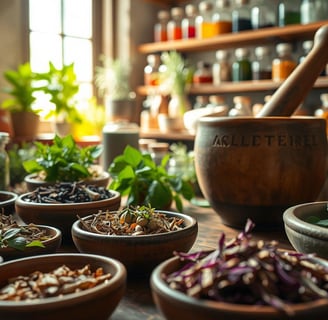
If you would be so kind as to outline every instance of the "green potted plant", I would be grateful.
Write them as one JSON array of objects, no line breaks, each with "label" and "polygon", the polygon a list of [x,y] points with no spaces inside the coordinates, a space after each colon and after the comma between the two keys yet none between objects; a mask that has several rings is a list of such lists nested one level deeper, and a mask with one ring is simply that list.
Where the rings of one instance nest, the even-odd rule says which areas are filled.
[{"label": "green potted plant", "polygon": [[101,154],[103,149],[101,145],[92,145],[84,147],[78,146],[71,135],[61,137],[56,135],[51,144],[45,144],[35,141],[35,158],[26,160],[23,163],[24,168],[28,174],[25,178],[25,181],[29,190],[33,190],[40,185],[46,185],[53,184],[57,182],[71,182],[82,181],[107,187],[109,176],[108,172],[104,172],[96,163]]},{"label": "green potted plant", "polygon": [[111,122],[121,120],[132,121],[135,115],[135,92],[132,91],[130,85],[130,78],[131,68],[130,64],[119,59],[112,59],[104,55],[100,56],[101,65],[96,67],[95,84],[98,89],[100,97],[104,98],[104,101],[106,113],[106,118],[107,122]]},{"label": "green potted plant", "polygon": [[39,76],[46,81],[46,85],[43,87],[43,91],[50,96],[50,102],[54,103],[54,108],[47,115],[47,117],[55,117],[55,130],[59,135],[64,136],[71,133],[71,126],[72,124],[81,122],[81,117],[76,107],[77,103],[75,98],[79,90],[76,74],[74,68],[74,63],[62,66],[62,68],[56,68],[52,62],[49,62],[49,70]]},{"label": "green potted plant", "polygon": [[4,77],[11,87],[3,87],[3,91],[9,95],[10,97],[3,101],[1,108],[8,111],[10,113],[14,136],[17,137],[22,137],[32,140],[37,134],[40,119],[38,114],[40,110],[34,109],[33,105],[36,100],[36,92],[42,89],[38,81],[38,75],[31,70],[31,67],[29,62],[18,65],[17,69],[8,70],[4,72]]},{"label": "green potted plant", "polygon": [[171,154],[166,154],[158,166],[148,153],[144,154],[138,150],[128,145],[124,150],[123,154],[115,157],[108,170],[111,177],[110,189],[118,191],[123,196],[127,196],[127,205],[150,205],[154,208],[159,209],[168,209],[174,201],[176,207],[179,211],[183,211],[183,204],[182,199],[191,200],[194,195],[192,184],[188,179],[184,179],[180,176],[168,173],[166,167]]}]

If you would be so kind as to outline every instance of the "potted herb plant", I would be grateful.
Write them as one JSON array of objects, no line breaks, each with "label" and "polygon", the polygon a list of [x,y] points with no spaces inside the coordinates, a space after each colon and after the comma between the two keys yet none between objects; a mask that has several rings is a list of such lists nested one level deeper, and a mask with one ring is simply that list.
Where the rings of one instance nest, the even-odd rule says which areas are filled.
[{"label": "potted herb plant", "polygon": [[183,205],[182,198],[189,200],[193,199],[194,193],[192,183],[186,179],[183,179],[180,175],[168,174],[166,167],[171,155],[167,154],[158,166],[148,153],[144,154],[138,150],[128,145],[124,150],[123,154],[115,157],[108,170],[110,174],[112,182],[110,184],[109,188],[117,191],[123,196],[127,196],[127,205],[150,205],[154,208],[159,209],[168,209],[174,201],[176,207],[179,211],[183,211]]},{"label": "potted herb plant", "polygon": [[34,109],[33,105],[36,99],[35,93],[43,88],[37,85],[40,83],[37,81],[38,75],[31,70],[30,62],[20,65],[14,70],[8,70],[4,72],[4,77],[11,87],[6,87],[2,90],[10,96],[10,97],[2,102],[1,108],[10,112],[11,119],[14,137],[23,137],[28,140],[32,140],[37,134],[40,119],[39,118],[39,110]]},{"label": "potted herb plant", "polygon": [[34,142],[35,148],[35,158],[24,161],[23,166],[28,174],[24,179],[30,191],[41,185],[46,185],[53,184],[57,182],[73,182],[82,181],[106,187],[109,181],[109,176],[108,172],[104,172],[95,162],[100,156],[103,149],[101,145],[92,145],[84,147],[78,146],[71,135],[61,137],[56,135],[51,144],[44,144],[40,142]]},{"label": "potted herb plant", "polygon": [[65,65],[61,68],[56,68],[52,62],[49,62],[49,70],[39,76],[46,81],[46,85],[43,87],[43,91],[50,96],[50,102],[54,103],[54,108],[47,115],[47,117],[55,117],[55,130],[57,134],[64,136],[71,133],[71,126],[72,124],[81,122],[81,117],[76,107],[77,104],[76,99],[76,95],[79,91],[79,87],[74,67],[74,63],[67,65]]},{"label": "potted herb plant", "polygon": [[133,120],[135,113],[135,92],[132,91],[130,85],[130,78],[129,80],[131,69],[130,64],[118,59],[112,59],[104,55],[100,56],[101,65],[96,67],[95,83],[98,89],[100,95],[104,100],[107,122],[112,122],[120,120],[131,121]]}]

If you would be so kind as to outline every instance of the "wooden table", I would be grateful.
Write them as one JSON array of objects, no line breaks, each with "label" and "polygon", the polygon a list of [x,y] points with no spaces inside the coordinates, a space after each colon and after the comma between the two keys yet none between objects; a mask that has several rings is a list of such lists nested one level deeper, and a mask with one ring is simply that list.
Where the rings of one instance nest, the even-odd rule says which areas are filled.
[{"label": "wooden table", "polygon": [[[110,319],[113,320],[163,320],[164,318],[156,308],[153,302],[149,285],[149,276],[142,279],[134,279],[128,278],[127,287],[125,295]],[[202,208],[191,205],[186,205],[184,212],[194,217],[198,220],[199,228],[198,236],[194,245],[191,251],[194,251],[204,249],[206,250],[216,248],[218,239],[221,232],[224,232],[229,239],[237,235],[241,230],[230,228],[222,224],[219,216],[210,208]],[[272,240],[278,240],[281,247],[288,249],[292,249],[282,227],[275,231],[270,230],[256,232],[256,226],[253,233],[253,238],[257,239]],[[74,248],[64,248],[64,251],[75,250]]]}]

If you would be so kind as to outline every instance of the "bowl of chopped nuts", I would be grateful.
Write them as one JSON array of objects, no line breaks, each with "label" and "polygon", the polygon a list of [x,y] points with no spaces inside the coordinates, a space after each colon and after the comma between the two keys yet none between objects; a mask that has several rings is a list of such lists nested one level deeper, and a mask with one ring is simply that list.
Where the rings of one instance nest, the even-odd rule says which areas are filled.
[{"label": "bowl of chopped nuts", "polygon": [[71,228],[73,223],[77,218],[77,214],[81,217],[96,213],[100,210],[116,210],[120,207],[121,199],[120,193],[116,191],[93,185],[87,185],[76,183],[59,183],[55,185],[40,187],[33,191],[20,195],[16,200],[15,204],[16,212],[21,219],[26,223],[31,223],[47,225],[55,227],[61,230],[64,242],[71,242]]},{"label": "bowl of chopped nuts", "polygon": [[107,320],[118,305],[125,291],[126,283],[126,271],[123,265],[115,259],[94,255],[68,253],[70,254],[52,254],[19,259],[0,264],[0,319],[22,320],[45,320],[72,319],[87,320],[92,319]]},{"label": "bowl of chopped nuts", "polygon": [[5,261],[36,255],[55,253],[60,246],[62,237],[61,232],[59,229],[49,226],[32,224],[22,225],[17,222],[12,215],[5,215],[0,213],[0,255]]},{"label": "bowl of chopped nuts", "polygon": [[101,212],[76,220],[72,227],[72,236],[74,244],[80,252],[99,254],[115,258],[123,263],[127,269],[129,274],[140,275],[148,275],[157,264],[172,256],[174,251],[179,250],[189,251],[197,238],[198,226],[196,219],[186,214],[166,211],[158,211],[153,208],[143,206],[134,208],[128,207],[119,211],[107,212]]},{"label": "bowl of chopped nuts", "polygon": [[226,242],[224,234],[218,239],[218,246],[215,250],[186,253],[177,251],[176,256],[161,263],[153,270],[150,279],[152,295],[157,308],[166,319],[211,320],[218,319],[241,320],[251,320],[255,319],[268,320],[293,319],[297,320],[320,319],[324,318],[328,311],[328,290],[327,283],[328,261],[313,256],[292,251],[282,250],[276,241],[256,241],[251,239],[250,228],[245,228],[245,233],[240,233],[239,236]]}]

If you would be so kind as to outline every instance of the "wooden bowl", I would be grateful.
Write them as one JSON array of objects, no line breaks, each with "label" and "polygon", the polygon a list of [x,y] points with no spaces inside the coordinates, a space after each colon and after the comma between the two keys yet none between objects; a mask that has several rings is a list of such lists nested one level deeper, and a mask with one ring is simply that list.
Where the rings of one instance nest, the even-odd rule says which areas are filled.
[{"label": "wooden bowl", "polygon": [[102,267],[105,273],[111,273],[112,277],[108,281],[86,290],[61,296],[29,301],[0,301],[0,319],[4,319],[19,320],[23,319],[30,320],[45,320],[72,319],[87,320],[92,319],[103,320],[107,320],[115,309],[122,297],[125,291],[126,281],[126,271],[123,265],[119,262],[110,258],[93,255],[68,253],[70,254],[61,254],[45,255],[20,259],[0,264],[0,288],[6,285],[9,278],[15,277],[21,275],[28,275],[34,271],[49,272],[63,265],[73,269],[81,268],[88,264],[93,272],[99,267]]},{"label": "wooden bowl", "polygon": [[175,250],[182,251],[189,251],[193,245],[196,239],[198,230],[198,224],[195,218],[181,213],[162,211],[158,211],[164,213],[168,216],[180,217],[184,220],[185,226],[183,229],[166,233],[134,236],[108,235],[102,235],[86,231],[81,228],[81,221],[76,221],[72,227],[72,237],[75,245],[80,252],[98,254],[115,258],[123,263],[127,269],[129,274],[137,274],[141,275],[149,273],[157,264],[172,256]]},{"label": "wooden bowl", "polygon": [[[295,315],[287,315],[270,306],[246,305],[227,303],[194,298],[169,287],[163,278],[163,274],[169,274],[180,269],[183,265],[178,256],[165,261],[157,266],[152,273],[150,281],[152,294],[155,303],[157,307],[166,319],[210,320],[224,319],[235,320],[252,320],[256,319],[265,320],[274,320],[293,319],[298,320],[323,319],[328,311],[328,299],[323,299],[312,302],[290,305],[291,310]],[[328,262],[320,260],[327,266]]]},{"label": "wooden bowl", "polygon": [[38,228],[44,231],[46,235],[51,237],[47,240],[42,242],[45,247],[28,247],[23,250],[14,249],[10,247],[0,248],[0,255],[5,261],[9,261],[9,260],[38,255],[48,254],[55,253],[61,244],[62,238],[61,231],[58,229],[53,227],[42,225],[37,225]]},{"label": "wooden bowl", "polygon": [[323,258],[328,258],[328,228],[323,227],[307,222],[310,216],[315,216],[328,219],[327,207],[328,203],[326,200],[321,202],[316,202],[300,204],[289,208],[284,212],[283,218],[285,227],[285,231],[290,242],[297,251],[304,253],[314,253]]},{"label": "wooden bowl", "polygon": [[16,193],[11,192],[7,191],[2,191],[1,189],[0,194],[0,212],[2,212],[7,215],[14,213],[15,209],[15,202],[18,196]]},{"label": "wooden bowl", "polygon": [[220,216],[223,223],[236,228],[243,228],[248,217],[256,223],[256,230],[263,228],[283,228],[282,214],[286,208],[301,203],[315,201],[323,186],[326,176],[327,141],[325,120],[312,117],[276,117],[258,118],[204,117],[199,120],[195,143],[195,166],[198,182],[204,195],[212,207]]},{"label": "wooden bowl", "polygon": [[[24,181],[26,185],[28,193],[33,191],[39,187],[43,187],[53,185],[56,183],[54,182],[48,182],[40,179],[36,173],[32,173],[25,176]],[[108,172],[106,171],[102,171],[100,175],[98,177],[85,179],[84,182],[86,184],[95,185],[97,186],[106,188],[108,185],[110,176]]]},{"label": "wooden bowl", "polygon": [[88,202],[74,203],[53,203],[55,204],[27,202],[23,199],[31,193],[22,194],[18,197],[15,204],[16,212],[21,219],[26,223],[30,223],[47,225],[55,227],[61,230],[64,242],[71,242],[71,229],[72,225],[76,220],[78,215],[82,217],[97,213],[99,210],[106,211],[106,210],[111,211],[116,210],[120,207],[121,199],[120,193],[114,190],[110,190],[112,197],[107,199]]}]

